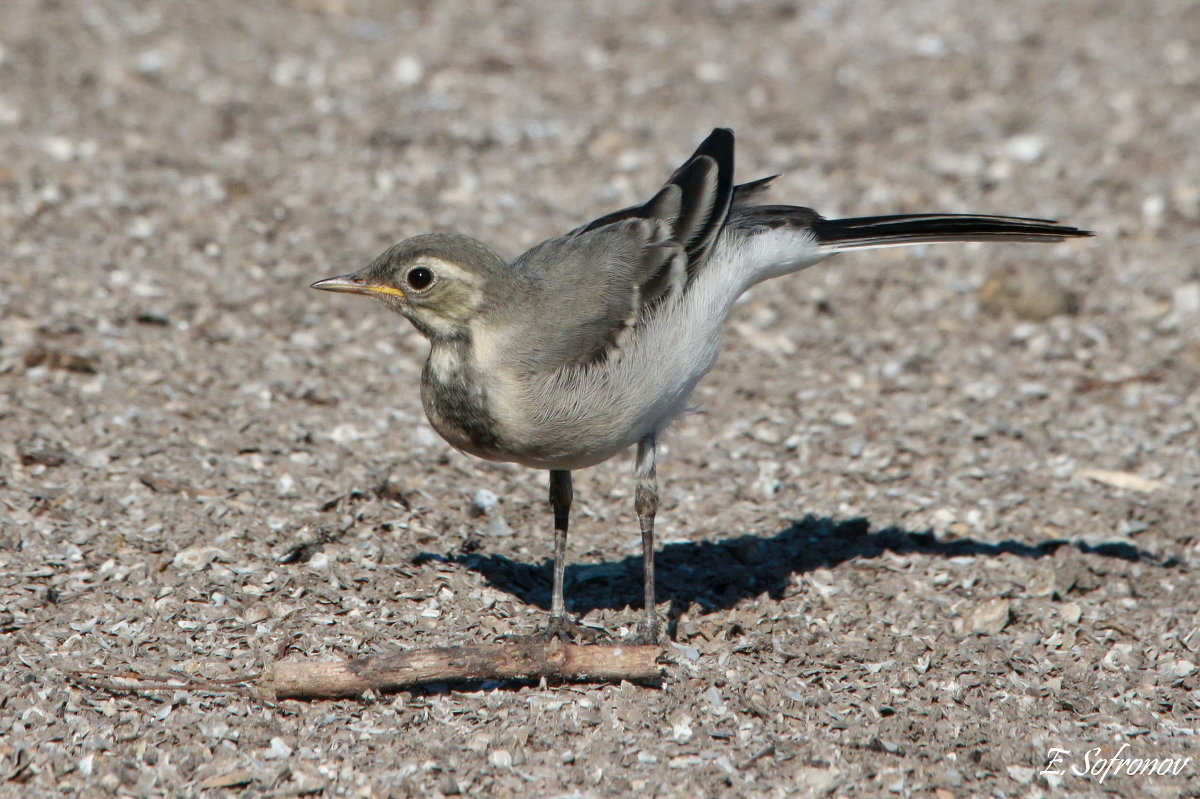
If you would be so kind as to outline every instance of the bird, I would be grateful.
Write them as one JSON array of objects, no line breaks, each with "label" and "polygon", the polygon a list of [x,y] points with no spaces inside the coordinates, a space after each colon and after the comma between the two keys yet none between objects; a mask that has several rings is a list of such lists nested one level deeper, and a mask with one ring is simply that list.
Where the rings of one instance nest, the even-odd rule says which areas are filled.
[{"label": "bird", "polygon": [[734,181],[734,133],[717,127],[647,202],[615,211],[541,243],[509,262],[477,239],[456,233],[425,233],[398,242],[357,272],[315,281],[313,289],[366,295],[405,317],[431,345],[421,374],[420,395],[429,423],[451,447],[480,458],[548,471],[554,537],[551,603],[547,635],[571,637],[582,632],[565,608],[564,579],[574,471],[594,466],[634,446],[634,505],[642,539],[644,612],[628,641],[652,645],[661,641],[661,624],[655,608],[654,527],[659,501],[656,465],[657,442],[668,424],[686,410],[690,393],[717,361],[724,323],[737,298],[756,284],[801,270],[836,254],[865,249],[946,242],[1056,242],[1092,233],[1047,219],[959,213],[913,213],[828,220],[810,208],[760,202],[776,175],[738,185]]}]

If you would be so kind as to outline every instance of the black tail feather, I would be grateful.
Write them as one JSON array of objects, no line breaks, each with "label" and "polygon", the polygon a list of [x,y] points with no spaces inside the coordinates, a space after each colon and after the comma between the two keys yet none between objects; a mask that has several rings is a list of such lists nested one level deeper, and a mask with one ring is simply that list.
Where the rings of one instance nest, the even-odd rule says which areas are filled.
[{"label": "black tail feather", "polygon": [[839,219],[814,218],[810,223],[818,242],[842,250],[926,243],[984,241],[1051,242],[1077,237],[1092,236],[1091,232],[1044,219],[970,214],[906,214],[896,215]]},{"label": "black tail feather", "polygon": [[749,206],[750,202],[766,192],[772,182],[781,176],[776,174],[738,185],[734,185],[733,191],[732,204],[745,207]]}]

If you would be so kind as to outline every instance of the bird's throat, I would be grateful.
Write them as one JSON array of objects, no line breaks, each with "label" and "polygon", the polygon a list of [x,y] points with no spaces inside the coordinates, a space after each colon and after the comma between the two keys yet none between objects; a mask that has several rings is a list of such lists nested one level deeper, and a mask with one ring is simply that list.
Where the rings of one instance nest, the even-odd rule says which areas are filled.
[{"label": "bird's throat", "polygon": [[486,459],[497,459],[500,438],[495,419],[489,407],[486,384],[473,357],[470,338],[434,343],[424,369],[422,384],[422,399],[427,417],[437,432],[455,448]]}]

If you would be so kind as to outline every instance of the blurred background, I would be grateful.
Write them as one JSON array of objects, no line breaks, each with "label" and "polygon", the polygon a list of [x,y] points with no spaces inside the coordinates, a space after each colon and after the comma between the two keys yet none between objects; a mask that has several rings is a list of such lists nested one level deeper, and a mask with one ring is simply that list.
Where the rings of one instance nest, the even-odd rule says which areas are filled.
[{"label": "blurred background", "polygon": [[[1200,401],[1200,5],[1175,0],[950,2],[385,2],[310,0],[176,2],[4,0],[0,8],[0,584],[0,652],[52,675],[65,662],[123,662],[143,654],[251,668],[295,632],[300,650],[315,654],[535,629],[548,593],[549,524],[543,473],[473,460],[452,451],[426,425],[416,388],[427,345],[404,321],[367,302],[309,292],[311,281],[357,268],[395,240],[434,229],[470,233],[509,255],[603,213],[648,197],[715,125],[736,129],[740,180],[781,173],[769,201],[813,206],[828,216],[962,210],[1053,218],[1096,231],[1096,238],[1062,245],[910,248],[850,256],[755,290],[735,309],[723,358],[666,440],[661,538],[682,555],[665,559],[662,600],[693,601],[721,645],[808,628],[844,643],[868,629],[879,662],[920,632],[954,639],[958,601],[1011,596],[1021,623],[1057,617],[1025,593],[1034,563],[1006,555],[961,577],[945,557],[891,556],[898,565],[864,580],[844,549],[813,589],[795,521],[812,515],[824,531],[850,520],[951,541],[1115,545],[1187,566],[1197,561]],[[571,556],[577,610],[612,628],[626,622],[639,568],[629,462],[619,459],[578,475]],[[1148,661],[1181,655],[1159,639],[1196,613],[1189,592],[1071,549],[1091,578],[1083,625],[1140,591],[1123,624]],[[1036,709],[993,723],[978,713],[938,734],[942,752],[956,749],[963,724],[1014,757],[965,770],[979,794],[1022,784],[1005,766],[1037,760],[1037,746],[1010,737]],[[813,743],[794,763],[825,759],[866,784],[893,768],[869,745],[828,752]],[[133,700],[130,721],[65,720],[52,708],[37,736],[71,741],[85,721],[137,736],[146,710]],[[80,779],[73,748],[37,749],[37,779]],[[993,652],[963,648],[947,675],[1034,644],[1021,626]],[[242,739],[317,738],[307,716]],[[320,567],[276,563],[292,546],[324,541]],[[827,734],[829,742],[898,722],[868,713]],[[528,774],[562,762],[554,740],[535,737]],[[160,734],[196,747],[195,715],[179,714]],[[913,754],[904,767],[939,785],[938,756]],[[130,779],[184,780],[142,760]],[[10,709],[41,701],[12,682]],[[661,745],[653,724],[633,725],[644,744]],[[705,786],[720,772],[710,764],[687,775]],[[751,757],[754,740],[713,738]],[[709,700],[678,698],[700,720]],[[871,676],[888,692],[899,667]],[[795,685],[803,659],[777,672]],[[897,602],[910,589],[933,604]],[[492,556],[491,572],[462,553]],[[1077,682],[1080,703],[1101,689]]]}]

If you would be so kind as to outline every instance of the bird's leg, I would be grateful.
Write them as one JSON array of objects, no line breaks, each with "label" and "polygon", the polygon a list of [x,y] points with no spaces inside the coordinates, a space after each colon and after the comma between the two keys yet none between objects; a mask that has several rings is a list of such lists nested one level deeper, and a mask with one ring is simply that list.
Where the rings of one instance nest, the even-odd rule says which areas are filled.
[{"label": "bird's leg", "polygon": [[635,506],[641,529],[644,564],[644,617],[635,636],[637,643],[656,644],[659,639],[659,620],[655,607],[654,555],[655,551],[653,527],[656,513],[659,505],[655,460],[656,452],[656,435],[652,433],[642,439],[638,445],[635,465],[636,481]]},{"label": "bird's leg", "polygon": [[574,625],[567,618],[565,609],[564,588],[566,549],[570,510],[573,495],[571,472],[567,470],[551,470],[549,474],[549,501],[552,507],[554,519],[554,546],[553,579],[549,633],[553,635],[567,635],[573,632]]}]

